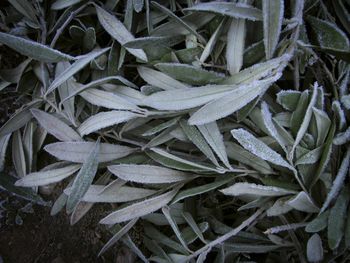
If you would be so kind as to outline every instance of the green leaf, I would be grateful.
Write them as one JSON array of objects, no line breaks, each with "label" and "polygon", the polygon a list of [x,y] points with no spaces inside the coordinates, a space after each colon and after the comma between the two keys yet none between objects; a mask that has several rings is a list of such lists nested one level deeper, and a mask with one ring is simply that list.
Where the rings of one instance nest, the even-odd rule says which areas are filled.
[{"label": "green leaf", "polygon": [[98,163],[99,165],[98,159],[100,144],[100,139],[98,139],[92,148],[82,166],[79,172],[73,181],[71,193],[69,195],[67,201],[66,208],[68,212],[72,211],[80,201],[87,191],[91,184],[96,174],[98,167]]},{"label": "green leaf", "polygon": [[226,188],[219,191],[226,195],[239,196],[244,195],[263,196],[279,196],[288,195],[296,193],[295,191],[283,188],[277,187],[260,185],[249,183],[237,183],[227,188]]},{"label": "green leaf", "polygon": [[326,228],[328,223],[329,212],[331,211],[327,210],[326,211],[321,213],[314,219],[310,222],[308,224],[305,229],[306,232],[313,233],[319,232]]},{"label": "green leaf", "polygon": [[247,19],[255,21],[258,20],[262,20],[262,14],[261,10],[258,9],[250,6],[246,4],[239,3],[239,4],[234,3],[220,2],[210,2],[208,3],[200,3],[192,7],[184,9],[186,10],[184,11],[206,12],[214,13],[214,14],[230,16],[230,17],[237,18]]},{"label": "green leaf", "polygon": [[26,174],[27,172],[25,155],[23,145],[22,138],[20,130],[18,130],[14,132],[12,139],[12,159],[14,167],[18,177],[23,178]]},{"label": "green leaf", "polygon": [[301,191],[303,192],[300,192],[293,198],[287,202],[287,204],[297,210],[309,213],[315,213],[319,212],[319,209],[305,192]]},{"label": "green leaf", "polygon": [[[122,22],[121,22],[114,16],[110,14],[99,6],[95,5],[98,18],[99,21],[103,28],[116,40],[122,45],[126,43],[135,39],[133,35],[129,32]],[[143,61],[147,61],[147,57],[143,50],[141,49],[126,48],[128,51],[136,57]]]},{"label": "green leaf", "polygon": [[23,55],[40,61],[47,62],[55,62],[71,60],[75,58],[59,51],[48,47],[39,43],[19,37],[4,33],[0,32],[0,43],[4,44],[14,50]]},{"label": "green leaf", "polygon": [[215,190],[223,185],[228,183],[232,181],[234,179],[230,176],[227,176],[227,177],[219,179],[218,180],[211,183],[198,186],[184,190],[181,190],[174,198],[171,203],[174,204],[180,201],[190,197],[198,195]]},{"label": "green leaf", "polygon": [[[59,142],[46,145],[44,148],[47,152],[59,159],[71,162],[80,163],[84,163],[88,157],[95,144],[92,142]],[[117,145],[105,143],[101,143],[99,152],[98,157],[98,162],[107,162],[115,160],[126,156],[137,150],[126,146]]]},{"label": "green leaf", "polygon": [[109,50],[111,48],[107,48],[97,51],[93,51],[85,55],[84,55],[75,61],[72,65],[67,68],[58,76],[57,76],[48,88],[46,95],[50,93],[72,77],[72,76],[78,72],[87,65],[93,60]]},{"label": "green leaf", "polygon": [[110,214],[104,218],[99,222],[102,224],[112,224],[124,222],[134,218],[143,216],[154,212],[168,204],[178,191],[178,187],[172,190],[163,194],[148,199],[128,206],[124,208],[118,210]]},{"label": "green leaf", "polygon": [[282,24],[284,13],[284,0],[264,0],[262,5],[263,9],[263,16],[264,38],[264,43],[265,47],[266,59],[272,58],[279,40],[279,38],[281,31]]},{"label": "green leaf", "polygon": [[245,19],[239,19],[233,18],[230,25],[227,35],[226,59],[227,63],[227,68],[231,75],[239,72],[243,64],[243,58],[245,43],[246,27],[245,23]]},{"label": "green leaf", "polygon": [[189,88],[189,86],[180,82],[166,74],[163,73],[144,66],[140,66],[137,68],[138,72],[143,79],[149,84],[156,87],[160,88],[164,90],[181,89],[185,89]]},{"label": "green leaf", "polygon": [[38,122],[47,132],[51,134],[59,140],[62,141],[80,141],[82,140],[79,134],[65,123],[52,115],[40,110],[36,109],[31,109],[32,114]]},{"label": "green leaf", "polygon": [[291,111],[295,111],[297,107],[300,97],[301,93],[299,91],[291,90],[283,90],[277,93],[277,102],[281,105],[287,110]]},{"label": "green leaf", "polygon": [[292,166],[283,159],[281,155],[276,152],[269,147],[263,142],[255,137],[251,134],[243,129],[235,129],[231,131],[232,136],[248,151],[264,160],[268,161],[276,165],[282,166],[287,168],[293,171],[295,170]]},{"label": "green leaf", "polygon": [[215,157],[209,145],[203,136],[195,126],[189,126],[185,120],[180,120],[180,125],[182,129],[190,141],[212,162],[215,166],[220,167],[220,166]]},{"label": "green leaf", "polygon": [[31,173],[26,175],[26,176],[19,180],[15,183],[16,186],[29,187],[47,185],[54,183],[59,182],[73,174],[80,169],[81,166],[77,164],[72,164],[74,165],[68,165],[62,168],[53,169]]},{"label": "green leaf", "polygon": [[127,111],[110,111],[106,112],[101,112],[97,114],[90,117],[86,120],[79,126],[78,130],[82,137],[83,136],[95,132],[101,129],[121,123],[125,122],[131,119],[138,117],[142,117],[142,115]]},{"label": "green leaf", "polygon": [[340,194],[334,206],[330,209],[330,213],[328,219],[328,244],[330,248],[330,249],[335,250],[339,245],[344,235],[345,225],[346,220],[347,216],[346,212],[350,197],[349,189],[348,188],[344,188]]},{"label": "green leaf", "polygon": [[115,175],[124,180],[127,181],[145,184],[156,184],[171,183],[183,181],[188,180],[195,178],[193,175],[172,169],[167,168],[159,166],[149,165],[145,165],[121,164],[119,165],[113,165],[108,167],[108,170]]},{"label": "green leaf", "polygon": [[307,21],[311,26],[312,29],[315,34],[318,44],[323,48],[327,48],[344,51],[348,52],[350,47],[348,38],[344,32],[342,31],[333,23],[310,16],[308,16]]},{"label": "green leaf", "polygon": [[229,163],[224,143],[222,134],[221,134],[218,126],[216,122],[212,122],[207,124],[202,125],[198,125],[197,127],[207,142],[220,159],[226,166],[226,167],[230,169],[231,167],[230,163]]},{"label": "green leaf", "polygon": [[71,6],[78,3],[82,1],[83,0],[56,0],[53,4],[52,2],[51,9],[54,10],[61,10]]},{"label": "green leaf", "polygon": [[309,262],[321,262],[323,259],[323,250],[322,241],[319,235],[317,234],[313,234],[315,235],[311,236],[307,243],[307,257]]},{"label": "green leaf", "polygon": [[191,65],[186,64],[174,63],[157,63],[155,67],[171,77],[180,81],[193,85],[199,85],[216,84],[224,79],[225,76],[221,74],[212,71],[208,71]]},{"label": "green leaf", "polygon": [[266,91],[269,86],[280,77],[279,73],[276,77],[269,78],[261,81],[258,81],[248,85],[242,85],[221,97],[218,98],[206,104],[193,114],[189,120],[189,125],[201,125],[212,122],[225,117],[235,112],[245,106],[255,98]]}]

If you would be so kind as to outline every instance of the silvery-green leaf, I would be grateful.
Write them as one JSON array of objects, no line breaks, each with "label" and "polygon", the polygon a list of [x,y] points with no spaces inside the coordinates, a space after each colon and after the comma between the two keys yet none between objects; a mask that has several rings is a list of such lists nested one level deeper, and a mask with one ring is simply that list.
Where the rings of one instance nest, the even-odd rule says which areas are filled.
[{"label": "silvery-green leaf", "polygon": [[300,192],[292,199],[287,202],[287,204],[297,210],[310,213],[315,213],[319,212],[319,209],[305,192],[301,191],[303,192]]},{"label": "silvery-green leaf", "polygon": [[15,185],[18,186],[28,187],[37,186],[47,185],[53,183],[59,182],[78,171],[81,166],[78,164],[74,164],[72,165],[67,165],[66,167],[49,170],[41,171],[28,174],[24,177],[17,181],[16,181]]},{"label": "silvery-green leaf", "polygon": [[[148,189],[125,186],[110,187],[109,189],[105,189],[105,186],[101,185],[90,185],[84,196],[80,199],[85,202],[98,203],[119,203],[132,201],[140,199],[147,197],[156,193],[156,191]],[[68,195],[70,195],[72,191],[71,186],[63,191]]]},{"label": "silvery-green leaf", "polygon": [[208,71],[191,65],[186,64],[174,63],[157,63],[155,67],[171,77],[180,81],[190,84],[194,85],[198,85],[215,84],[223,80],[225,76],[221,74],[212,71]]},{"label": "silvery-green leaf", "polygon": [[328,133],[331,125],[331,121],[328,116],[324,111],[314,108],[313,109],[313,115],[314,113],[317,129],[317,139],[316,146],[320,146],[324,143]]},{"label": "silvery-green leaf", "polygon": [[270,75],[276,71],[281,71],[285,67],[286,63],[290,60],[291,56],[286,54],[279,57],[273,59],[267,60],[269,61],[259,63],[245,69],[223,80],[220,84],[248,84],[252,83],[257,80],[259,80]]},{"label": "silvery-green leaf", "polygon": [[107,108],[109,109],[122,110],[137,110],[139,109],[136,105],[121,97],[114,93],[92,88],[91,88],[81,93],[80,92],[80,96],[84,98],[87,101],[94,105]]},{"label": "silvery-green leaf", "polygon": [[143,79],[149,84],[156,87],[160,88],[164,90],[179,89],[185,89],[189,88],[189,86],[178,81],[168,75],[163,73],[159,71],[154,70],[150,68],[142,66],[137,67],[138,71],[138,72]]},{"label": "silvery-green leaf", "polygon": [[138,218],[134,218],[127,224],[122,228],[110,239],[109,240],[102,248],[99,253],[98,256],[102,255],[103,253],[119,241],[122,236],[126,234],[136,223],[138,220]]},{"label": "silvery-green leaf", "polygon": [[[187,29],[185,27],[179,26],[178,21],[170,20],[170,21],[161,25],[157,27],[151,32],[151,36],[157,36],[168,37],[182,35],[188,35],[189,33]],[[182,21],[188,24],[191,24],[192,29],[195,30],[205,25],[209,22],[214,18],[214,14],[208,14],[202,13],[204,14],[191,14],[181,17]]]},{"label": "silvery-green leaf", "polygon": [[62,193],[55,201],[51,208],[50,213],[51,216],[57,215],[64,207],[66,204],[66,200],[67,202],[68,196],[66,194]]},{"label": "silvery-green leaf", "polygon": [[222,97],[233,89],[235,88],[235,86],[229,85],[209,85],[190,89],[181,89],[161,91],[153,94],[144,98],[143,104],[160,110],[179,110],[188,109],[200,106],[213,100]]},{"label": "silvery-green leaf", "polygon": [[287,168],[293,171],[295,170],[292,166],[283,159],[281,155],[276,152],[269,147],[263,142],[255,137],[251,134],[243,129],[236,129],[231,131],[232,136],[248,151],[264,160],[268,161],[276,165],[282,166]]},{"label": "silvery-green leaf", "polygon": [[227,35],[226,58],[227,64],[227,68],[231,75],[239,72],[243,64],[243,59],[245,40],[246,30],[245,19],[232,18],[232,19]]},{"label": "silvery-green leaf", "polygon": [[0,172],[2,172],[4,168],[5,159],[6,155],[6,152],[10,137],[11,137],[11,133],[0,138]]},{"label": "silvery-green leaf", "polygon": [[229,158],[254,168],[256,170],[263,174],[269,174],[273,173],[273,170],[267,162],[246,150],[240,146],[232,142],[225,142],[226,148],[227,153]]},{"label": "silvery-green leaf", "polygon": [[112,224],[124,222],[134,218],[143,216],[154,212],[168,204],[178,191],[178,187],[172,190],[163,194],[148,199],[128,206],[124,208],[118,210],[110,214],[104,218],[99,222],[102,224]]},{"label": "silvery-green leaf", "polygon": [[287,110],[293,111],[296,110],[299,101],[300,95],[301,94],[299,91],[291,90],[283,90],[277,93],[277,102],[281,105]]},{"label": "silvery-green leaf", "polygon": [[164,122],[157,126],[153,127],[142,134],[144,136],[150,136],[162,131],[177,124],[181,117],[177,117],[173,118],[168,121]]},{"label": "silvery-green leaf", "polygon": [[171,215],[169,206],[165,206],[161,208],[164,215],[169,223],[169,224],[174,232],[177,238],[180,242],[183,247],[188,251],[190,251],[186,243],[183,238],[181,233],[176,223]]},{"label": "silvery-green leaf", "polygon": [[18,177],[23,178],[26,174],[27,172],[25,155],[23,145],[22,138],[20,130],[18,130],[13,133],[12,140],[12,160]]},{"label": "silvery-green leaf", "polygon": [[[121,22],[114,16],[110,14],[106,11],[100,7],[96,5],[96,10],[98,18],[99,21],[103,28],[115,39],[122,45],[126,43],[135,39],[133,35],[129,32],[122,22]],[[128,51],[136,57],[143,61],[147,61],[147,57],[143,50],[141,49],[126,48]]]},{"label": "silvery-green leaf", "polygon": [[332,151],[332,144],[336,128],[335,122],[333,122],[330,129],[329,133],[327,136],[326,143],[325,141],[324,148],[323,153],[322,153],[318,168],[317,168],[316,172],[313,177],[311,182],[311,186],[313,186],[319,178],[322,175],[326,168],[330,159],[330,158]]},{"label": "silvery-green leaf", "polygon": [[131,41],[127,42],[122,46],[126,47],[143,49],[141,48],[164,47],[169,47],[174,45],[182,41],[184,37],[183,36],[171,37],[152,36],[150,37],[143,37],[137,38]]},{"label": "silvery-green leaf", "polygon": [[145,184],[173,183],[176,182],[183,181],[195,178],[193,175],[176,170],[163,167],[159,166],[149,165],[145,165],[122,164],[118,165],[113,165],[108,167],[108,170],[123,180]]},{"label": "silvery-green leaf", "polygon": [[207,166],[203,164],[197,162],[193,162],[186,159],[181,158],[168,152],[158,148],[151,148],[150,150],[156,154],[157,155],[151,155],[153,154],[149,153],[151,158],[165,166],[172,168],[173,168],[186,171],[216,171],[218,170],[213,167]]},{"label": "silvery-green leaf", "polygon": [[80,141],[82,140],[79,134],[65,123],[58,118],[54,117],[53,115],[37,109],[31,109],[32,114],[38,122],[47,132],[51,134],[59,140],[62,141]]},{"label": "silvery-green leaf", "polygon": [[322,154],[324,150],[324,146],[323,145],[310,151],[298,158],[295,164],[295,165],[308,164],[313,164],[317,162],[321,157]]},{"label": "silvery-green leaf", "polygon": [[263,2],[263,17],[264,37],[264,41],[266,57],[268,59],[272,58],[275,51],[276,47],[278,43],[281,30],[284,13],[284,0],[267,0]]},{"label": "silvery-green leaf", "polygon": [[296,136],[295,141],[291,150],[290,154],[290,158],[292,159],[294,155],[294,152],[296,147],[300,142],[305,134],[309,126],[310,120],[311,122],[312,113],[313,111],[312,110],[315,105],[317,97],[317,88],[318,86],[317,81],[314,85],[312,97],[311,98],[309,104],[307,108],[304,117],[303,115],[303,120],[298,131]]},{"label": "silvery-green leaf", "polygon": [[285,198],[281,198],[277,200],[276,201],[266,212],[267,212],[267,216],[278,216],[286,213],[293,209],[292,208],[292,207],[287,204],[287,200]]},{"label": "silvery-green leaf", "polygon": [[180,125],[182,129],[190,141],[216,166],[218,167],[220,166],[215,157],[210,147],[203,136],[195,126],[191,126],[186,123],[188,122],[184,120],[180,120]]},{"label": "silvery-green leaf", "polygon": [[272,119],[272,115],[269,109],[269,108],[268,104],[264,101],[261,105],[261,111],[263,119],[264,124],[270,135],[277,141],[284,151],[286,151],[286,142],[277,130],[274,124]]},{"label": "silvery-green leaf", "polygon": [[350,108],[350,95],[343,95],[341,98],[342,106],[343,104],[345,108],[349,110]]},{"label": "silvery-green leaf", "polygon": [[333,141],[334,144],[337,145],[342,145],[350,141],[350,127],[349,127],[343,132],[341,132],[336,135]]},{"label": "silvery-green leaf", "polygon": [[220,97],[206,104],[193,114],[189,120],[189,124],[194,125],[202,125],[225,117],[235,112],[240,109],[246,105],[259,95],[265,92],[271,83],[279,79],[280,75],[279,73],[277,76],[263,80],[252,83],[253,84],[239,86],[239,87],[226,94],[222,97]]},{"label": "silvery-green leaf", "polygon": [[96,174],[98,167],[99,162],[98,159],[100,144],[100,139],[98,139],[92,148],[90,152],[89,151],[87,157],[84,161],[82,166],[79,171],[74,180],[71,188],[71,192],[68,197],[67,201],[66,208],[68,212],[72,211],[80,201],[87,191],[93,180]]},{"label": "silvery-green leaf", "polygon": [[339,245],[344,235],[345,225],[346,220],[347,216],[347,208],[349,201],[350,197],[350,193],[348,188],[344,188],[340,194],[334,206],[330,209],[330,213],[328,219],[328,234],[327,232],[328,239],[328,244],[330,248],[330,249],[335,250]]},{"label": "silvery-green leaf", "polygon": [[276,234],[285,231],[291,230],[295,230],[299,228],[305,227],[306,223],[293,223],[291,224],[281,225],[267,229],[264,233],[267,234]]},{"label": "silvery-green leaf", "polygon": [[256,244],[236,243],[230,243],[226,242],[225,245],[224,244],[226,250],[230,253],[251,253],[256,254],[263,253],[261,254],[267,253],[271,251],[277,250],[282,247],[278,245],[264,245]]},{"label": "silvery-green leaf", "polygon": [[[58,88],[59,97],[61,98],[60,109],[62,104],[63,106],[63,111],[64,113],[70,121],[72,123],[76,126],[76,120],[74,115],[75,111],[75,109],[74,98],[67,99],[74,90],[74,81],[72,78],[62,83]],[[58,77],[63,71],[69,67],[70,67],[70,63],[68,62],[58,62],[56,66],[55,73],[55,77]]]},{"label": "silvery-green leaf", "polygon": [[265,196],[279,196],[288,195],[296,193],[295,191],[283,188],[278,187],[270,186],[259,185],[251,183],[235,183],[235,184],[227,188],[221,190],[219,191],[226,195],[239,196],[244,195]]},{"label": "silvery-green leaf", "polygon": [[23,55],[32,58],[36,60],[47,62],[57,62],[67,60],[72,60],[75,58],[69,55],[68,55],[39,43],[9,34],[0,32],[0,43],[4,44],[10,48],[13,49]]},{"label": "silvery-green leaf", "polygon": [[318,234],[314,234],[314,235],[310,237],[307,243],[307,257],[309,262],[321,262],[323,259],[323,250],[322,241],[319,235]]},{"label": "silvery-green leaf", "polygon": [[[78,163],[82,163],[88,158],[89,154],[94,146],[94,142],[59,142],[46,145],[44,149],[49,153],[59,159],[62,160]],[[98,157],[98,162],[107,162],[121,158],[133,153],[136,149],[131,148],[126,146],[117,145],[105,143],[101,143],[99,152]]]},{"label": "silvery-green leaf", "polygon": [[83,0],[56,0],[56,1],[52,3],[51,8],[53,10],[61,10],[71,6],[78,3],[82,1]]},{"label": "silvery-green leaf", "polygon": [[[203,232],[200,227],[195,221],[191,214],[192,213],[187,212],[183,212],[183,214],[182,215],[193,231],[201,241],[205,244],[207,243],[202,233]],[[184,239],[186,240],[185,237]],[[187,241],[186,243],[188,243]]]},{"label": "silvery-green leaf", "polygon": [[308,16],[307,21],[310,25],[316,36],[318,44],[323,48],[328,48],[338,50],[349,51],[349,40],[345,33],[342,31],[333,23],[310,16]]},{"label": "silvery-green leaf", "polygon": [[223,19],[221,23],[220,23],[215,31],[210,38],[203,51],[199,59],[202,63],[206,61],[206,60],[211,54],[217,42],[224,27],[223,24],[224,26],[225,19]]},{"label": "silvery-green leaf", "polygon": [[141,117],[142,115],[127,111],[110,111],[106,112],[101,112],[97,114],[90,117],[81,124],[78,129],[79,133],[83,136],[107,127],[111,126],[128,121],[129,120],[137,117]]},{"label": "silvery-green leaf", "polygon": [[176,195],[172,201],[172,205],[180,201],[190,197],[202,194],[208,192],[212,191],[232,181],[233,179],[232,177],[228,176],[221,179],[219,179],[211,183],[183,190],[179,191]]},{"label": "silvery-green leaf", "polygon": [[237,18],[247,19],[255,21],[258,20],[262,20],[262,14],[261,10],[258,9],[246,4],[241,3],[235,4],[237,3],[219,2],[209,2],[207,3],[200,3],[192,7],[185,9],[186,11],[207,12],[214,13],[214,14],[230,16],[230,17]]},{"label": "silvery-green leaf", "polygon": [[186,29],[189,33],[198,38],[203,43],[205,43],[206,42],[204,38],[199,34],[197,33],[196,29],[191,26],[193,25],[191,25],[175,14],[169,9],[164,6],[160,4],[155,1],[151,1],[152,5],[156,8],[170,17],[182,27]]},{"label": "silvery-green leaf", "polygon": [[30,111],[31,108],[36,108],[40,106],[42,102],[37,100],[35,100],[29,104],[25,107],[19,110],[14,114],[11,117],[7,122],[0,127],[0,138],[15,131],[19,129],[25,125],[31,120],[32,116],[31,112]]},{"label": "silvery-green leaf", "polygon": [[87,65],[93,60],[109,50],[111,48],[104,48],[104,49],[97,51],[93,51],[87,54],[80,57],[70,66],[63,71],[60,75],[56,77],[49,87],[46,93],[47,94],[53,91],[58,87],[71,78],[72,76],[78,72]]},{"label": "silvery-green leaf", "polygon": [[26,161],[26,169],[27,173],[31,172],[32,170],[34,154],[33,144],[34,136],[34,132],[35,126],[33,122],[30,122],[26,124],[23,134],[23,147],[25,155]]},{"label": "silvery-green leaf", "polygon": [[325,211],[333,200],[337,197],[344,184],[345,179],[348,173],[350,162],[350,148],[348,147],[347,151],[344,157],[343,158],[342,162],[332,186],[331,190],[328,192],[326,200],[325,200],[321,209],[321,212]]},{"label": "silvery-green leaf", "polygon": [[149,148],[158,146],[167,142],[173,139],[174,137],[171,133],[171,128],[168,128],[160,133],[150,140],[147,144],[142,147],[143,150]]},{"label": "silvery-green leaf", "polygon": [[231,168],[231,166],[228,160],[228,159],[224,143],[222,134],[221,134],[217,124],[216,122],[213,122],[202,125],[198,125],[197,127],[207,142],[213,150],[217,155],[221,161],[225,164],[227,168]]},{"label": "silvery-green leaf", "polygon": [[321,231],[327,227],[329,214],[330,211],[328,210],[326,211],[321,213],[314,219],[310,222],[308,224],[305,229],[305,231],[311,233],[315,233]]}]

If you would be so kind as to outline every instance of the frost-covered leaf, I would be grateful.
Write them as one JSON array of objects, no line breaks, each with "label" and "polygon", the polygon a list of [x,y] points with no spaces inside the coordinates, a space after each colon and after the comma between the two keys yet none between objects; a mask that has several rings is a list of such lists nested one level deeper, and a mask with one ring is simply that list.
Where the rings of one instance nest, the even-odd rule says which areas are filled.
[{"label": "frost-covered leaf", "polygon": [[333,141],[334,144],[337,145],[342,145],[350,141],[350,127],[349,127],[343,132],[341,132],[336,135]]},{"label": "frost-covered leaf", "polygon": [[250,133],[246,131],[243,129],[236,129],[231,131],[232,136],[247,150],[257,156],[264,160],[268,161],[276,165],[282,166],[292,170],[294,170],[294,168],[282,158],[282,156],[273,150],[269,147],[263,142],[255,137]]},{"label": "frost-covered leaf", "polygon": [[332,186],[331,190],[328,192],[326,200],[325,200],[321,209],[321,212],[325,211],[333,200],[335,199],[344,185],[344,181],[348,173],[350,162],[350,148],[348,148],[346,153],[342,161],[342,162]]},{"label": "frost-covered leaf", "polygon": [[263,9],[263,17],[264,37],[264,41],[266,57],[268,59],[272,58],[275,51],[276,47],[278,43],[281,30],[284,13],[284,0],[264,0],[262,5]]},{"label": "frost-covered leaf", "polygon": [[277,102],[281,105],[287,110],[294,111],[296,108],[298,104],[300,96],[301,93],[299,91],[291,90],[283,90],[278,93],[277,94]]},{"label": "frost-covered leaf", "polygon": [[319,235],[317,234],[313,234],[309,239],[307,243],[307,257],[309,262],[321,262],[323,259],[323,250],[322,241]]},{"label": "frost-covered leaf", "polygon": [[78,129],[79,133],[83,136],[107,127],[122,123],[134,118],[142,116],[142,115],[127,111],[110,111],[106,112],[101,112],[97,114],[90,117],[81,124]]},{"label": "frost-covered leaf", "polygon": [[27,56],[36,60],[47,62],[57,62],[67,60],[72,60],[75,58],[59,51],[46,46],[34,41],[19,37],[9,34],[0,32],[0,43],[4,44],[14,50],[25,56]]},{"label": "frost-covered leaf", "polygon": [[108,170],[123,180],[145,184],[171,183],[193,179],[194,177],[193,175],[172,169],[167,168],[158,166],[150,165],[145,165],[121,164],[119,165],[113,165],[108,167]]},{"label": "frost-covered leaf", "polygon": [[65,123],[58,118],[54,117],[53,115],[37,109],[32,109],[31,112],[32,114],[38,122],[47,132],[51,134],[59,140],[62,141],[80,141],[82,140],[79,134]]},{"label": "frost-covered leaf", "polygon": [[61,85],[66,81],[70,79],[72,76],[78,72],[87,65],[93,60],[109,50],[111,48],[104,48],[104,49],[97,51],[93,51],[77,59],[72,65],[68,67],[58,76],[57,76],[48,88],[46,94],[50,93],[60,86]]},{"label": "frost-covered leaf", "polygon": [[295,197],[288,201],[288,205],[292,207],[297,210],[310,213],[315,213],[319,212],[319,209],[305,192],[299,192]]},{"label": "frost-covered leaf", "polygon": [[302,157],[298,158],[295,164],[295,165],[308,164],[313,164],[317,162],[321,157],[322,154],[324,150],[324,147],[322,146],[319,147],[314,149],[301,156]]},{"label": "frost-covered leaf", "polygon": [[345,226],[347,214],[347,208],[349,201],[350,197],[350,193],[348,188],[344,188],[340,194],[334,206],[330,209],[330,213],[328,219],[328,244],[330,248],[330,249],[335,250],[339,245],[344,235]]},{"label": "frost-covered leaf", "polygon": [[226,58],[227,64],[227,68],[231,75],[235,74],[235,73],[239,72],[243,64],[243,57],[245,41],[246,30],[245,19],[239,19],[233,18],[230,25],[227,35]]},{"label": "frost-covered leaf", "polygon": [[221,161],[225,164],[227,168],[231,168],[231,166],[228,160],[228,159],[224,143],[222,134],[221,134],[218,126],[216,122],[213,122],[202,125],[198,125],[197,127],[207,142],[213,150],[217,155]]},{"label": "frost-covered leaf", "polygon": [[316,146],[321,146],[324,142],[326,138],[329,131],[331,125],[331,121],[328,116],[325,112],[315,108],[313,108],[313,113],[315,117],[316,124],[317,130],[317,139]]},{"label": "frost-covered leaf", "polygon": [[24,177],[17,181],[16,181],[15,185],[18,186],[28,187],[37,186],[47,185],[53,183],[59,182],[71,175],[77,171],[78,171],[81,166],[77,164],[73,165],[67,165],[66,167],[49,170],[45,170],[28,174]]},{"label": "frost-covered leaf", "polygon": [[85,194],[92,182],[96,174],[98,167],[99,162],[98,159],[100,144],[100,139],[98,139],[88,154],[81,167],[73,182],[71,192],[68,197],[66,207],[67,211],[69,212],[73,210]]},{"label": "frost-covered leaf", "polygon": [[104,218],[99,222],[102,224],[112,224],[124,222],[134,218],[143,216],[154,212],[168,204],[178,191],[178,187],[172,190],[165,193],[134,204],[128,206],[124,208],[118,210],[110,214]]},{"label": "frost-covered leaf", "polygon": [[200,3],[192,7],[185,9],[186,11],[207,12],[208,12],[220,15],[224,15],[236,18],[240,18],[247,19],[255,21],[256,20],[262,20],[262,14],[261,10],[258,9],[246,4],[241,3],[235,4],[237,3],[219,2],[209,2],[207,3]]},{"label": "frost-covered leaf", "polygon": [[[94,146],[94,142],[59,142],[46,145],[44,149],[49,153],[59,159],[62,160],[78,163],[82,163],[88,158],[89,154]],[[98,156],[98,162],[106,162],[118,159],[126,156],[137,150],[126,146],[104,143],[100,143],[100,148]]]},{"label": "frost-covered leaf", "polygon": [[295,191],[278,187],[259,185],[251,183],[237,183],[227,188],[220,190],[223,194],[227,195],[238,196],[244,195],[265,196],[279,196],[288,195],[296,193]]},{"label": "frost-covered leaf", "polygon": [[180,82],[173,78],[168,75],[156,70],[147,67],[141,66],[138,67],[138,72],[143,79],[149,84],[156,87],[160,88],[164,90],[179,89],[184,89],[189,88],[189,86]]},{"label": "frost-covered leaf", "polygon": [[178,80],[189,84],[196,85],[216,84],[224,79],[225,76],[221,74],[212,71],[208,71],[197,67],[186,64],[174,63],[157,63],[155,67],[171,77]]}]

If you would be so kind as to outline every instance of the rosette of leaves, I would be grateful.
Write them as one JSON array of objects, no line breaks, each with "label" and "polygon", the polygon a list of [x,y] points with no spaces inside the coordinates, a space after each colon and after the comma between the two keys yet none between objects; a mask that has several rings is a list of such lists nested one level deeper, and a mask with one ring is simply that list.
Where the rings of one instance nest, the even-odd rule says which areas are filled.
[{"label": "rosette of leaves", "polygon": [[[224,262],[254,260],[257,254],[264,254],[265,262],[297,261],[346,260],[349,255],[350,221],[346,216],[349,199],[348,184],[350,131],[348,127],[349,109],[349,54],[347,1],[330,3],[307,1],[242,1],[195,3],[191,1],[163,1],[151,2],[147,0],[108,1],[43,1],[11,0],[1,12],[9,18],[1,20],[0,42],[26,57],[16,68],[0,70],[1,90],[13,85],[27,101],[0,129],[0,153],[1,169],[10,144],[16,178],[0,175],[1,187],[33,201],[43,203],[36,189],[48,185],[62,188],[62,193],[52,206],[52,216],[65,209],[74,225],[97,203],[115,203],[119,205],[99,222],[108,225],[113,236],[102,249],[100,255],[120,240],[145,262]],[[141,251],[127,233],[139,220],[143,222],[144,238]]]}]

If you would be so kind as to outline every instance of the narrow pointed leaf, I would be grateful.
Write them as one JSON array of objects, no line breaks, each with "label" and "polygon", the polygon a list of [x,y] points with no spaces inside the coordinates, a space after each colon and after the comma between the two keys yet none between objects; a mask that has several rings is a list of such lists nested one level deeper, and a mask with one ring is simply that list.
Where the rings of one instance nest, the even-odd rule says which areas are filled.
[{"label": "narrow pointed leaf", "polygon": [[250,183],[237,183],[227,188],[221,190],[219,191],[226,195],[239,196],[244,195],[265,196],[278,196],[289,195],[297,192],[283,188],[270,186],[259,185]]}]

